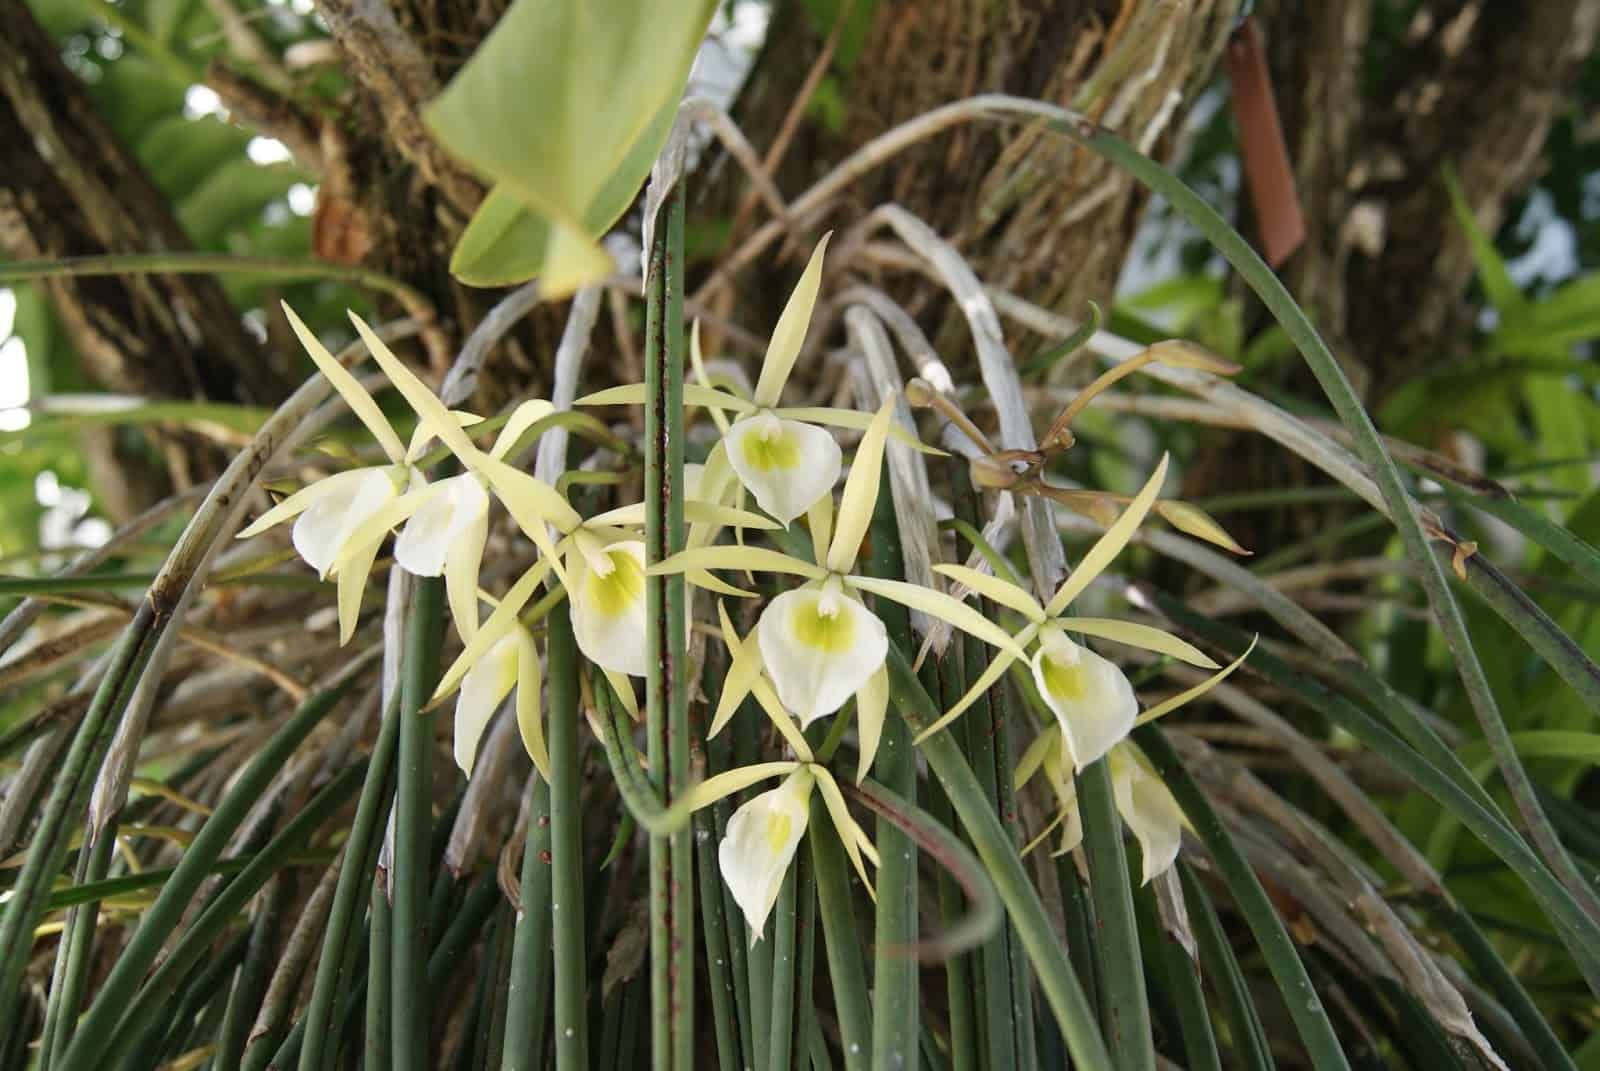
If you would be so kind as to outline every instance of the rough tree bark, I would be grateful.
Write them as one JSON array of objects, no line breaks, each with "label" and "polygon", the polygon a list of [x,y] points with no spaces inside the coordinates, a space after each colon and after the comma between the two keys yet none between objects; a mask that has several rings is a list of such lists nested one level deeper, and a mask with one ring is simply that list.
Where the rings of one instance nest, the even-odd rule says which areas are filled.
[{"label": "rough tree bark", "polygon": [[1310,5],[1272,0],[1261,5],[1281,107],[1312,229],[1309,242],[1287,269],[1291,285],[1367,374],[1369,396],[1378,401],[1400,384],[1458,353],[1471,328],[1472,311],[1463,300],[1474,271],[1466,239],[1453,214],[1442,175],[1451,166],[1480,225],[1492,235],[1502,222],[1506,204],[1537,178],[1543,165],[1539,151],[1600,30],[1600,0],[1551,0],[1532,6],[1484,0],[1426,0],[1417,7],[1395,54],[1383,62],[1378,80],[1362,84],[1373,5],[1356,0]]},{"label": "rough tree bark", "polygon": [[[1170,156],[1183,115],[1214,71],[1238,7],[1236,0],[945,0],[877,0],[859,59],[848,69],[833,63],[850,110],[838,134],[813,117],[804,120],[775,178],[791,197],[872,137],[932,107],[978,93],[1001,92],[1047,100],[1084,111],[1160,156]],[[957,129],[899,156],[858,184],[836,222],[845,223],[886,202],[897,202],[954,242],[984,279],[1069,314],[1082,314],[1085,300],[1108,302],[1147,198],[1133,183],[1093,156],[1031,126],[983,123]],[[825,39],[797,4],[779,5],[769,40],[735,115],[760,150],[765,151],[823,48]],[[899,275],[890,287],[913,308],[940,299],[927,283]],[[957,315],[946,309],[938,342],[949,360],[966,352]],[[757,299],[773,291],[758,274],[740,283],[741,295]]]},{"label": "rough tree bark", "polygon": [[[97,112],[84,86],[62,63],[58,47],[39,26],[25,3],[0,4],[0,181],[0,248],[14,260],[91,254],[179,251],[191,248],[168,203]],[[211,276],[147,276],[54,279],[43,284],[89,376],[109,389],[156,396],[268,403],[286,394],[287,383],[248,332],[220,286]]]}]

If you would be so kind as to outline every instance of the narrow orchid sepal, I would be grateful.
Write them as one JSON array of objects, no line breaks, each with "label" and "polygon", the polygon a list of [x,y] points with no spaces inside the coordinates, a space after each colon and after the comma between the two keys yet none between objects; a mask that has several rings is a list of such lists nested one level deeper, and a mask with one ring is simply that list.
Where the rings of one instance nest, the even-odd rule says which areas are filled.
[{"label": "narrow orchid sepal", "polygon": [[1125,510],[1091,547],[1045,607],[1046,615],[1054,619],[1105,570],[1128,543],[1154,503],[1166,475],[1169,458],[1164,453],[1155,471]]}]

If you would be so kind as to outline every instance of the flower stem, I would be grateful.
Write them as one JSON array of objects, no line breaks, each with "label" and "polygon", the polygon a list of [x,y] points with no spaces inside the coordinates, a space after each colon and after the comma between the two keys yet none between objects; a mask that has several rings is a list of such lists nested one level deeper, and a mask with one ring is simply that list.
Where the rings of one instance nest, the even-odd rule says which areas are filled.
[{"label": "flower stem", "polygon": [[[916,944],[918,933],[918,878],[916,845],[898,826],[880,816],[873,837],[882,861],[877,882],[873,992],[874,998],[872,1065],[874,1069],[915,1068],[919,1054],[919,1007],[917,962],[905,950]],[[910,733],[893,703],[885,720],[874,769],[876,779],[907,801],[916,802],[916,760]],[[881,481],[870,533],[871,556],[867,564],[869,575],[892,579],[903,577],[903,561],[889,478]],[[891,645],[906,649],[913,647],[907,610],[898,604],[879,598],[875,609],[888,631]]]},{"label": "flower stem", "polygon": [[550,799],[551,911],[555,968],[555,1024],[554,1041],[557,1071],[585,1071],[588,1067],[588,1036],[582,823],[580,788],[584,777],[578,742],[579,724],[577,671],[578,655],[570,618],[570,601],[562,601],[550,612],[547,655],[549,668],[549,717],[548,740],[551,769]]},{"label": "flower stem", "polygon": [[789,868],[782,883],[773,915],[771,1020],[768,1035],[767,1071],[789,1071],[794,1030],[797,963],[796,958],[797,874],[799,857]]},{"label": "flower stem", "polygon": [[1109,953],[1101,956],[1099,986],[1102,997],[1102,1025],[1121,1071],[1153,1071],[1155,1064],[1150,1015],[1121,823],[1115,805],[1108,763],[1102,758],[1078,773],[1076,783],[1090,877],[1090,894],[1094,905],[1098,939]]},{"label": "flower stem", "polygon": [[[651,563],[663,561],[683,548],[683,278],[684,192],[681,183],[667,194],[662,224],[656,227],[649,255],[646,337],[646,554]],[[652,1050],[656,1071],[689,1071],[694,1065],[693,833],[686,829],[666,837],[653,836],[650,843]],[[668,806],[688,785],[690,745],[688,729],[684,579],[681,575],[651,578],[647,585],[647,725],[650,772],[660,797]]]},{"label": "flower stem", "polygon": [[871,1044],[871,1014],[861,953],[863,946],[856,927],[856,917],[850,889],[850,874],[841,842],[832,825],[820,794],[812,796],[808,836],[828,962],[828,976],[833,991],[845,1069],[859,1071],[867,1066]]},{"label": "flower stem", "polygon": [[328,1048],[334,1038],[333,1017],[355,971],[355,942],[350,934],[361,896],[373,873],[392,793],[392,777],[399,731],[399,693],[392,697],[383,719],[344,852],[344,857],[316,971],[310,1002],[304,1017],[306,1026],[299,1056],[299,1071],[322,1071],[335,1054]]},{"label": "flower stem", "polygon": [[427,930],[431,861],[429,846],[432,824],[430,784],[431,722],[419,714],[433,692],[442,637],[443,579],[418,577],[413,582],[402,666],[399,748],[394,828],[394,871],[392,878],[391,960],[393,1065],[396,1071],[421,1071],[428,1064],[431,1047],[429,1014],[432,1004],[427,987]]},{"label": "flower stem", "polygon": [[542,1031],[550,991],[552,914],[550,910],[551,886],[551,792],[549,784],[535,771],[532,775],[525,845],[521,869],[517,920],[514,933],[502,1061],[502,1071],[542,1071],[545,1046]]}]

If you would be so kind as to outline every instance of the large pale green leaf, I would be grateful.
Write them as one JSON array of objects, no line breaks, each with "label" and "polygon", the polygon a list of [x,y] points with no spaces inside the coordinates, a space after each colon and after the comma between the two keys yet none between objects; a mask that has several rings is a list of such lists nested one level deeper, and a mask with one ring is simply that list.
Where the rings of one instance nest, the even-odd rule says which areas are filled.
[{"label": "large pale green leaf", "polygon": [[692,62],[716,3],[712,0],[516,0],[479,50],[424,115],[428,125],[445,147],[494,184],[494,190],[468,228],[451,266],[465,282],[504,284],[539,274],[549,294],[558,295],[607,275],[611,263],[594,241],[628,208],[667,136]]},{"label": "large pale green leaf", "polygon": [[222,248],[225,232],[258,216],[267,204],[285,195],[291,187],[307,180],[306,174],[291,164],[258,165],[245,158],[240,158],[215,169],[178,204],[178,217],[186,233],[195,244],[203,248]]},{"label": "large pale green leaf", "polygon": [[191,120],[179,115],[172,115],[158,121],[139,142],[136,149],[137,156],[163,193],[173,200],[181,200],[200,186],[218,168],[232,161],[245,159],[246,147],[253,135],[248,131],[213,116]]},{"label": "large pale green leaf", "polygon": [[528,206],[513,186],[503,183],[494,187],[469,224],[452,255],[451,270],[462,282],[476,286],[506,286],[539,275],[544,293],[557,297],[610,274],[612,263],[593,237],[603,234],[626,210],[655,159],[676,115],[676,97],[666,103],[607,183],[598,190],[577,227]]}]

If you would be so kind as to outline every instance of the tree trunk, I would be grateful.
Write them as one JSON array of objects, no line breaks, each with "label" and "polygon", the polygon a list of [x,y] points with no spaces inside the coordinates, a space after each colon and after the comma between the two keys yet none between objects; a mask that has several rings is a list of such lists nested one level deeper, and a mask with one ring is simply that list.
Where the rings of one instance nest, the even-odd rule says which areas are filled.
[{"label": "tree trunk", "polygon": [[[1600,30],[1600,0],[1550,0],[1534,5],[1465,0],[1426,0],[1415,9],[1393,56],[1377,59],[1363,48],[1371,36],[1372,4],[1356,0],[1309,5],[1272,0],[1261,5],[1280,102],[1311,227],[1310,240],[1287,270],[1292,290],[1317,310],[1320,325],[1345,344],[1352,365],[1365,372],[1369,397],[1380,400],[1405,381],[1460,354],[1472,328],[1472,308],[1463,300],[1475,271],[1465,233],[1453,213],[1443,174],[1452,168],[1479,226],[1492,235],[1503,221],[1506,204],[1540,175],[1540,149]],[[1377,75],[1363,85],[1364,66]]]},{"label": "tree trunk", "polygon": [[[848,100],[850,109],[836,130],[809,111],[774,177],[785,194],[794,197],[875,136],[940,104],[990,91],[1040,99],[1081,110],[1158,156],[1170,155],[1187,108],[1212,75],[1238,6],[1235,0],[1016,0],[996,4],[968,0],[877,0],[853,50],[843,32],[824,85],[829,100]],[[1147,199],[1136,185],[1094,156],[1031,125],[985,121],[963,126],[905,151],[855,184],[832,221],[847,223],[888,202],[898,203],[955,245],[985,281],[1077,317],[1090,299],[1107,307]],[[759,150],[766,151],[823,50],[828,28],[813,26],[800,4],[779,5],[765,50],[736,109],[736,118]],[[884,282],[914,312],[932,304],[941,353],[959,366],[969,352],[960,315],[929,282],[901,274]],[[773,306],[783,293],[757,270],[739,281],[740,308]],[[1026,332],[1011,332],[1014,349],[1031,345]],[[748,313],[754,323],[777,308]]]},{"label": "tree trunk", "polygon": [[[84,86],[63,64],[57,47],[21,2],[0,5],[0,180],[0,247],[15,260],[91,254],[180,251],[192,248],[163,196],[98,114]],[[90,278],[55,278],[42,283],[90,378],[112,390],[172,398],[196,398],[267,404],[287,394],[287,380],[268,361],[213,277],[146,275]]]}]

